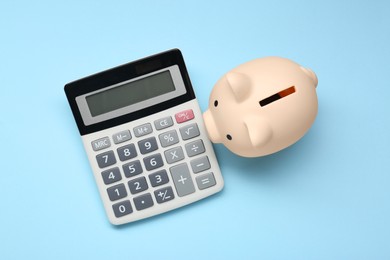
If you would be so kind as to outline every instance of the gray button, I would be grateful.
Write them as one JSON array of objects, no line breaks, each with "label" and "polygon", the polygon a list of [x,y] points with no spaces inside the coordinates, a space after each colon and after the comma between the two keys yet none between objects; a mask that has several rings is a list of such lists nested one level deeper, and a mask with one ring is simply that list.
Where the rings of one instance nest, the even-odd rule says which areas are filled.
[{"label": "gray button", "polygon": [[180,146],[168,150],[164,152],[165,157],[168,163],[171,164],[181,160],[184,159],[184,155],[183,150]]},{"label": "gray button", "polygon": [[125,146],[124,146],[117,149],[117,152],[120,160],[123,161],[131,159],[136,157],[137,155],[136,149],[134,144],[130,144]]},{"label": "gray button", "polygon": [[131,139],[131,135],[129,130],[126,130],[122,131],[113,135],[112,137],[115,144],[117,144],[127,141]]},{"label": "gray button", "polygon": [[171,187],[167,187],[157,190],[154,192],[157,203],[159,203],[160,204],[168,201],[174,199],[174,195],[173,191]]},{"label": "gray button", "polygon": [[104,149],[110,147],[110,141],[108,137],[106,137],[93,141],[92,142],[92,147],[94,151],[96,151]]},{"label": "gray button", "polygon": [[127,200],[122,202],[117,203],[112,206],[113,208],[114,213],[117,218],[127,215],[133,212],[130,202],[130,201]]},{"label": "gray button", "polygon": [[155,137],[152,137],[145,139],[138,142],[138,144],[141,154],[145,154],[156,150],[158,149],[157,142]]},{"label": "gray button", "polygon": [[191,166],[192,169],[194,173],[197,173],[210,169],[210,164],[209,160],[207,156],[202,156],[202,157],[195,159],[190,162]]},{"label": "gray button", "polygon": [[159,135],[159,139],[162,147],[167,147],[171,145],[175,144],[179,142],[179,139],[176,131],[174,130],[170,130],[172,131],[169,131]]},{"label": "gray button", "polygon": [[142,210],[150,207],[154,205],[153,200],[151,194],[147,193],[147,194],[142,195],[134,198],[134,203],[137,210]]},{"label": "gray button", "polygon": [[115,164],[116,162],[115,156],[113,151],[110,151],[103,153],[96,156],[96,161],[97,159],[98,165],[101,169],[102,168]]},{"label": "gray button", "polygon": [[195,188],[187,165],[186,163],[183,163],[176,166],[171,167],[170,170],[175,187],[179,197],[183,197],[184,196],[195,192]]},{"label": "gray button", "polygon": [[124,173],[127,178],[137,175],[143,172],[143,170],[142,168],[139,160],[137,160],[126,164],[122,166]]},{"label": "gray button", "polygon": [[108,194],[111,201],[113,201],[118,200],[127,196],[127,193],[124,184],[120,184],[116,185],[107,189]]},{"label": "gray button", "polygon": [[187,125],[179,129],[180,131],[181,136],[183,140],[187,140],[196,137],[200,135],[198,127],[196,123],[192,123],[194,124]]},{"label": "gray button", "polygon": [[216,183],[213,173],[209,173],[196,177],[196,181],[199,189],[201,190],[214,186]]},{"label": "gray button", "polygon": [[165,117],[154,121],[155,128],[158,130],[164,129],[173,125],[173,121],[171,117],[169,116],[167,117]]},{"label": "gray button", "polygon": [[148,189],[148,186],[145,177],[141,177],[137,178],[128,182],[128,184],[130,191],[132,194],[136,194],[140,192],[144,191]]},{"label": "gray button", "polygon": [[154,187],[165,184],[169,182],[168,176],[166,170],[161,170],[159,171],[149,175],[149,179],[152,186],[153,187]]},{"label": "gray button", "polygon": [[118,181],[122,179],[120,172],[118,167],[117,167],[101,172],[103,179],[103,180],[105,184],[111,184]]},{"label": "gray button", "polygon": [[134,133],[136,137],[140,137],[153,132],[152,127],[150,123],[146,123],[148,124],[145,124],[138,126],[133,129],[134,131]]},{"label": "gray button", "polygon": [[156,169],[164,165],[162,158],[160,154],[156,154],[154,155],[153,155],[146,157],[143,159],[145,166],[148,171]]},{"label": "gray button", "polygon": [[191,142],[185,145],[185,148],[188,156],[191,157],[205,152],[205,148],[203,144],[202,140],[198,140]]}]

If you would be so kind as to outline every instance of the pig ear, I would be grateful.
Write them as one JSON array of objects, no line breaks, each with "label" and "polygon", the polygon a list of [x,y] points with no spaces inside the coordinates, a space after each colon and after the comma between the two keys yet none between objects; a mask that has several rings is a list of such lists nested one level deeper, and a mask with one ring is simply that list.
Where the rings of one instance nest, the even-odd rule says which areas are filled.
[{"label": "pig ear", "polygon": [[229,85],[232,92],[235,97],[236,101],[239,102],[243,101],[248,96],[249,96],[251,89],[251,83],[249,77],[244,74],[236,72],[230,72],[225,75],[228,85]]},{"label": "pig ear", "polygon": [[304,71],[307,76],[309,76],[310,79],[312,79],[315,85],[316,88],[318,84],[318,79],[316,75],[311,69],[307,68],[301,67],[302,71]]},{"label": "pig ear", "polygon": [[272,135],[272,130],[269,124],[266,120],[260,118],[254,117],[248,117],[250,118],[246,118],[244,122],[248,132],[249,138],[253,147],[259,148],[265,144],[271,139]]}]

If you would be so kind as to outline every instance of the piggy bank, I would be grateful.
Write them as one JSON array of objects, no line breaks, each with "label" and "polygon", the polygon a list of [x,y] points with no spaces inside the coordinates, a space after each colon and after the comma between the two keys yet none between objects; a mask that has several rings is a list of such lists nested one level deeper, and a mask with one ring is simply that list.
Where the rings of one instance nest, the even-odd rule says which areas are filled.
[{"label": "piggy bank", "polygon": [[223,143],[229,150],[238,155],[246,157],[257,157],[274,153],[291,145],[300,139],[308,130],[315,120],[318,108],[316,89],[318,81],[313,71],[285,58],[275,57],[266,57],[247,62],[233,69],[220,78],[211,92],[209,103],[209,108],[203,115],[206,127],[210,140],[215,143]]}]

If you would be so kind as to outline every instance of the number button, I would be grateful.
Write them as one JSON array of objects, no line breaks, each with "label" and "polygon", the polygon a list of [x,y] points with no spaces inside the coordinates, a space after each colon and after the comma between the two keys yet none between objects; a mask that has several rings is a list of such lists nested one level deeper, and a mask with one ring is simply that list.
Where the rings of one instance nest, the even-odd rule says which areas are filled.
[{"label": "number button", "polygon": [[122,166],[124,173],[127,178],[137,175],[143,172],[143,170],[142,168],[139,160],[137,160],[126,164]]},{"label": "number button", "polygon": [[127,200],[119,203],[117,203],[112,206],[113,208],[114,213],[117,218],[127,215],[133,212],[130,202],[130,201]]},{"label": "number button", "polygon": [[122,179],[121,175],[120,174],[119,168],[115,167],[115,168],[110,169],[102,172],[102,174],[103,180],[105,184],[111,184],[118,181]]},{"label": "number button", "polygon": [[155,137],[150,137],[152,138],[149,138],[139,141],[138,144],[141,154],[145,154],[156,150],[158,149],[157,142]]},{"label": "number button", "polygon": [[125,161],[133,158],[137,156],[137,153],[135,149],[135,145],[134,144],[131,144],[124,146],[117,149],[118,154],[121,161]]},{"label": "number button", "polygon": [[102,168],[115,164],[116,162],[115,156],[113,151],[110,151],[103,153],[96,156],[96,161],[97,159],[98,165],[101,169]]},{"label": "number button", "polygon": [[141,178],[137,178],[128,182],[128,184],[130,191],[132,194],[136,194],[140,192],[144,191],[148,189],[148,186],[145,177],[139,177]]},{"label": "number button", "polygon": [[111,201],[115,201],[125,197],[127,196],[127,193],[124,184],[120,184],[116,185],[107,189],[108,195]]},{"label": "number button", "polygon": [[162,166],[163,166],[163,162],[162,158],[160,154],[157,154],[153,155],[143,158],[145,166],[148,171],[153,170]]},{"label": "number button", "polygon": [[153,187],[154,187],[165,184],[169,182],[168,176],[166,170],[161,170],[157,172],[149,175],[149,179],[152,186]]}]

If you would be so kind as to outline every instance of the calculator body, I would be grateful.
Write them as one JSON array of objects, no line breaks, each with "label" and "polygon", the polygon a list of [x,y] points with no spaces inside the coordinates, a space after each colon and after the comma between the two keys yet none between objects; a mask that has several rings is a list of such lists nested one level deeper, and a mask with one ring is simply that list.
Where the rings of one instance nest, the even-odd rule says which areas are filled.
[{"label": "calculator body", "polygon": [[135,221],[169,211],[207,197],[222,190],[224,183],[212,145],[207,136],[201,112],[188,75],[181,52],[177,49],[168,51],[123,65],[70,83],[65,86],[65,91],[82,139],[108,218],[112,224],[117,225]]}]

